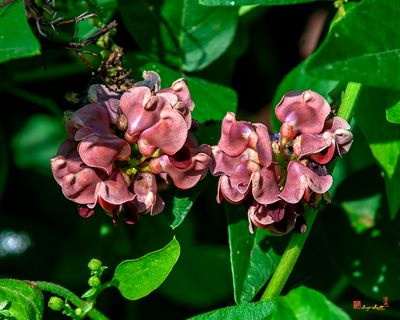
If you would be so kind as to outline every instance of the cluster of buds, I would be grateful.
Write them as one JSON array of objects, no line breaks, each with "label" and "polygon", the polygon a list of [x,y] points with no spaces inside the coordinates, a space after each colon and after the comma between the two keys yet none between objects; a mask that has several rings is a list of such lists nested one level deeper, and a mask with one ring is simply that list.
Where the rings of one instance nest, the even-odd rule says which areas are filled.
[{"label": "cluster of buds", "polygon": [[327,101],[320,95],[310,90],[302,92],[291,92],[285,95],[275,109],[276,114],[282,125],[278,134],[270,134],[264,124],[236,121],[234,113],[228,113],[223,120],[221,136],[218,145],[212,147],[213,161],[211,169],[213,175],[219,176],[217,201],[221,202],[223,198],[234,204],[242,203],[247,207],[250,232],[253,232],[253,225],[267,229],[276,234],[284,234],[294,229],[301,232],[306,230],[305,220],[303,217],[304,205],[317,206],[322,197],[329,201],[328,191],[332,184],[332,178],[328,173],[325,165],[349,150],[353,139],[349,124],[343,118],[331,116],[331,108]]},{"label": "cluster of buds", "polygon": [[88,95],[89,103],[76,111],[67,113],[65,119],[67,138],[60,147],[56,156],[50,160],[54,178],[61,187],[65,197],[77,203],[80,215],[89,218],[94,212],[94,208],[98,204],[117,222],[120,216],[127,223],[135,223],[140,214],[147,213],[154,215],[163,211],[164,203],[158,191],[173,185],[182,189],[191,188],[206,175],[212,161],[210,145],[198,145],[191,131],[197,124],[191,116],[194,105],[184,79],[176,80],[169,88],[160,90],[160,79],[157,73],[151,71],[143,73],[144,81],[138,82],[126,92],[116,92],[103,85],[94,85],[89,88]]}]

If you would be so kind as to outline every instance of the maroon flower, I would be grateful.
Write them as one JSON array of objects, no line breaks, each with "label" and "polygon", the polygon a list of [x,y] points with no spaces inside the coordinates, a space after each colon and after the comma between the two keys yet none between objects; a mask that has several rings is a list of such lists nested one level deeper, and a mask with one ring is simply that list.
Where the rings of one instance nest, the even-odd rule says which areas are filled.
[{"label": "maroon flower", "polygon": [[160,90],[160,77],[154,72],[144,72],[144,79],[122,95],[102,85],[91,85],[87,96],[91,103],[75,111],[66,114],[67,138],[51,161],[54,178],[61,187],[65,196],[79,205],[79,212],[84,218],[92,215],[97,203],[116,221],[121,214],[126,223],[135,223],[142,213],[157,214],[164,210],[164,203],[158,192],[160,184],[174,185],[182,189],[192,188],[197,182],[205,177],[211,163],[211,148],[207,145],[198,146],[194,138],[189,131],[192,125],[191,112],[194,106],[185,82],[181,79],[174,82],[172,87]]},{"label": "maroon flower", "polygon": [[303,92],[291,92],[284,95],[280,102],[276,107],[275,111],[277,117],[283,124],[281,131],[290,132],[290,134],[286,133],[283,135],[289,138],[293,138],[292,130],[293,132],[299,131],[303,133],[317,134],[320,133],[324,126],[325,121],[331,110],[330,106],[323,97],[312,91],[308,90]]}]

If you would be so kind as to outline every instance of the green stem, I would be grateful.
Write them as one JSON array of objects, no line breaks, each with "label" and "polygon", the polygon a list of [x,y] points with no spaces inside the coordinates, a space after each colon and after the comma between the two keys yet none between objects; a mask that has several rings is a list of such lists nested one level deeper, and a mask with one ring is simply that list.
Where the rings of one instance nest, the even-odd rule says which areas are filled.
[{"label": "green stem", "polygon": [[[88,302],[86,302],[69,290],[59,285],[50,282],[42,281],[35,281],[34,284],[37,288],[43,291],[49,292],[56,295],[64,298],[75,305],[76,307],[84,309],[87,306]],[[96,308],[92,307],[90,311],[86,314],[90,319],[97,320],[109,320],[109,318],[104,315],[98,310]]]},{"label": "green stem", "polygon": [[[262,295],[260,300],[263,301],[268,300],[280,294],[284,287],[296,263],[307,238],[317,214],[317,210],[308,207],[305,214],[305,218],[307,223],[307,228],[306,232],[302,234],[294,233],[291,238],[283,255],[267,287]],[[339,116],[349,122],[354,113],[358,96],[361,88],[361,84],[352,82],[349,82],[346,87],[338,113]]]}]

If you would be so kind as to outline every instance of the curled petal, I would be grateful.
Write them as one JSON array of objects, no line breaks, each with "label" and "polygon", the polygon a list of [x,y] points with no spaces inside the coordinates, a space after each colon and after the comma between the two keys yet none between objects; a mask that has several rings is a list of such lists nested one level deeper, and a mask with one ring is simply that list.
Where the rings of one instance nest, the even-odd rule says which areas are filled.
[{"label": "curled petal", "polygon": [[232,185],[231,181],[229,177],[224,175],[219,178],[218,186],[218,190],[217,201],[219,204],[224,197],[228,202],[235,204],[239,203],[243,201],[247,195],[246,191],[245,193],[239,191],[237,187],[238,186]]},{"label": "curled petal", "polygon": [[320,95],[310,90],[308,90],[301,93],[297,92],[291,92],[285,95],[276,107],[275,111],[278,119],[283,123],[287,123],[295,130],[305,133],[318,134],[323,129],[325,120],[330,113],[331,109],[327,101]]},{"label": "curled petal", "polygon": [[332,177],[329,175],[319,175],[315,172],[301,163],[297,161],[291,161],[288,166],[288,172],[285,185],[283,189],[279,195],[279,197],[289,203],[295,204],[299,202],[302,198],[305,192],[307,187],[308,187],[313,191],[319,194],[322,194],[328,191],[332,184]]},{"label": "curled petal", "polygon": [[156,124],[142,132],[138,141],[139,149],[144,156],[151,156],[157,148],[159,148],[168,155],[172,155],[182,148],[186,140],[188,133],[186,124],[180,113],[173,109],[169,108],[162,110],[160,115],[160,119]]},{"label": "curled petal", "polygon": [[[327,133],[322,134],[302,134],[298,136],[295,140],[293,148],[294,153],[300,158],[302,157],[319,153],[330,146],[331,146],[334,141],[332,135]],[[326,161],[329,162],[331,158]],[[331,157],[334,154],[330,154]],[[334,152],[334,147],[333,150]]]},{"label": "curled petal", "polygon": [[266,126],[262,124],[254,124],[256,132],[256,133],[258,137],[256,145],[256,150],[258,154],[259,163],[264,166],[267,167],[272,163],[273,156],[272,155],[272,151],[271,142],[269,136],[268,130]]},{"label": "curled petal", "polygon": [[241,162],[241,156],[233,157],[232,157],[228,155],[217,147],[218,146],[213,146],[212,149],[213,161],[211,167],[211,171],[214,176],[219,176],[224,174],[230,176],[232,175],[235,169]]},{"label": "curled petal", "polygon": [[241,154],[248,146],[248,139],[251,133],[254,131],[252,126],[250,123],[243,121],[236,121],[235,114],[229,111],[224,118],[222,122],[221,133],[221,137],[218,144],[219,148],[226,153],[231,156],[237,156]]},{"label": "curled petal", "polygon": [[248,215],[250,222],[257,226],[261,228],[266,228],[275,223],[280,221],[284,218],[285,210],[285,205],[283,201],[278,202],[270,205],[262,205],[255,201],[248,209]]},{"label": "curled petal", "polygon": [[194,107],[194,103],[192,99],[191,98],[190,93],[185,80],[182,78],[173,82],[173,83],[170,88],[167,88],[160,90],[158,94],[167,92],[172,93],[191,111],[193,111]]},{"label": "curled petal", "polygon": [[54,178],[61,187],[65,197],[79,204],[92,204],[96,202],[95,196],[95,192],[97,185],[101,180],[97,172],[94,170],[85,166],[76,151],[74,151],[67,155],[57,155],[51,159],[51,166]]},{"label": "curled petal", "polygon": [[157,185],[156,180],[154,174],[144,172],[135,180],[133,186],[133,190],[136,195],[135,203],[139,213],[149,212],[151,213],[153,212],[153,208],[156,202],[157,194]]},{"label": "curled petal", "polygon": [[[128,190],[128,187],[122,174],[118,170],[114,170],[111,175],[105,178],[101,181],[98,184],[95,191],[95,198],[100,197],[108,203],[111,204],[118,205],[133,200],[136,196]],[[88,206],[93,208],[94,206]]]},{"label": "curled petal", "polygon": [[141,87],[135,87],[126,92],[121,96],[120,105],[121,110],[128,122],[125,138],[130,143],[136,142],[141,132],[155,124],[160,118],[161,111],[165,106],[166,101],[164,99],[153,96],[149,88],[143,86]]},{"label": "curled petal", "polygon": [[114,161],[117,160],[122,161],[129,160],[131,152],[131,147],[126,141],[116,136],[104,136],[90,135],[78,144],[78,151],[81,158],[86,165],[104,170],[107,174],[111,174],[114,165]]},{"label": "curled petal", "polygon": [[204,178],[207,173],[211,163],[211,157],[207,154],[202,152],[193,156],[189,153],[187,158],[180,161],[173,156],[169,156],[165,155],[158,158],[160,164],[163,171],[167,173],[171,178],[175,186],[181,189],[188,189],[192,187],[197,184],[200,180]]},{"label": "curled petal", "polygon": [[252,176],[252,193],[255,200],[259,203],[264,205],[273,203],[279,201],[278,195],[280,191],[277,184],[275,173],[273,168],[267,168],[263,167],[259,172],[254,172]]}]

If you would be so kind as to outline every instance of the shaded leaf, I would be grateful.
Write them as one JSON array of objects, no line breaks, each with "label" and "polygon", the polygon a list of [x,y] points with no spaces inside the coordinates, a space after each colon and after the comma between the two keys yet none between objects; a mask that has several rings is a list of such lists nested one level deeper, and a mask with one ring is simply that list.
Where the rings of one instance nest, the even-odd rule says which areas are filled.
[{"label": "shaded leaf", "polygon": [[44,306],[44,302],[42,292],[34,287],[34,286],[24,281],[12,279],[0,279],[0,303],[3,303],[3,307],[2,311],[6,312],[8,311],[9,315],[19,320],[40,320],[43,318]]},{"label": "shaded leaf", "polygon": [[265,284],[275,270],[280,258],[274,251],[272,247],[267,250],[261,248],[260,243],[266,235],[266,231],[256,227],[255,234],[249,233],[249,224],[247,220],[242,218],[247,214],[243,206],[225,205],[228,221],[228,232],[233,283],[234,291],[234,297],[237,304],[246,303],[250,302]]},{"label": "shaded leaf", "polygon": [[302,286],[290,291],[287,295],[282,298],[292,310],[297,319],[317,320],[321,319],[328,320],[339,320],[344,319],[349,320],[351,319],[348,314],[334,304],[321,293],[316,290]]},{"label": "shaded leaf", "polygon": [[14,157],[16,164],[22,168],[35,168],[45,172],[50,172],[49,160],[56,154],[57,150],[65,136],[65,129],[61,118],[48,116],[43,114],[36,114],[29,119],[24,126],[12,139],[12,145],[14,152]]},{"label": "shaded leaf", "polygon": [[[224,86],[217,84],[195,77],[185,76],[186,81],[189,88],[192,99],[195,103],[195,107],[192,113],[194,119],[195,119],[201,123],[211,120],[222,120],[228,111],[236,112],[237,108],[237,96],[234,90]],[[183,77],[180,73],[157,63],[149,63],[140,69],[145,70],[153,70],[159,73],[162,80],[161,86],[164,87],[170,86],[172,82]]]},{"label": "shaded leaf", "polygon": [[38,40],[34,35],[27,21],[24,4],[23,0],[16,0],[11,2],[11,3],[0,8],[0,63],[14,59],[34,56],[40,54],[40,44]]},{"label": "shaded leaf", "polygon": [[180,254],[180,247],[178,242],[175,238],[167,245],[161,249],[150,253],[138,259],[126,260],[119,264],[116,269],[112,280],[114,284],[119,290],[123,297],[129,300],[136,300],[146,296],[159,287],[167,277],[177,261]]},{"label": "shaded leaf", "polygon": [[[396,301],[400,300],[400,294],[398,288],[400,285],[400,280],[398,276],[398,272],[400,265],[398,257],[400,256],[400,238],[399,233],[400,223],[399,219],[390,220],[384,209],[379,213],[374,227],[359,234],[358,235],[348,223],[344,212],[339,208],[334,206],[330,206],[329,211],[324,214],[323,228],[328,240],[326,243],[327,249],[332,255],[333,260],[348,279],[353,286],[359,290],[361,294],[377,301],[382,301],[383,296],[389,296],[392,301]],[[361,186],[366,183],[363,181],[358,184]],[[383,186],[378,184],[377,189]]]},{"label": "shaded leaf", "polygon": [[356,120],[367,140],[374,156],[384,171],[385,177],[387,196],[392,219],[395,217],[400,206],[400,126],[387,122],[386,117],[385,108],[391,103],[393,93],[397,96],[397,92],[390,91],[382,89],[370,88],[363,88],[357,102],[358,106],[356,110]]},{"label": "shaded leaf", "polygon": [[352,226],[357,233],[360,233],[368,229],[373,227],[375,224],[375,219],[377,215],[380,206],[382,195],[380,194],[376,194],[364,198],[353,200],[344,201],[340,204],[347,214],[350,220]]},{"label": "shaded leaf", "polygon": [[199,5],[197,0],[167,0],[162,2],[154,0],[144,0],[136,1],[120,0],[120,11],[124,22],[131,35],[148,54],[154,55],[161,61],[187,71],[193,71],[202,69],[222,55],[232,41],[235,34],[238,18],[237,8],[210,8]]},{"label": "shaded leaf", "polygon": [[[287,93],[291,91],[297,91],[312,90],[318,93],[324,97],[327,101],[331,101],[329,94],[338,84],[338,81],[334,80],[327,80],[311,76],[306,72],[305,67],[305,62],[302,62],[289,72],[279,84],[273,99],[273,108],[279,103],[283,96]],[[274,130],[279,131],[281,123],[276,117],[275,113],[273,109],[272,116]]]},{"label": "shaded leaf", "polygon": [[[231,297],[232,293],[229,271],[229,262],[228,251],[226,247],[221,245],[198,245],[192,242],[182,243],[182,252],[181,257],[168,278],[160,288],[160,291],[170,299],[180,304],[196,308],[203,308],[218,303],[222,303]],[[187,228],[187,223],[184,228]]]},{"label": "shaded leaf", "polygon": [[[212,6],[234,6],[257,5],[271,5],[269,6],[278,5],[291,5],[303,3],[314,2],[319,1],[321,0],[199,0],[199,3],[203,5]],[[330,1],[334,1],[332,0],[327,0]]]},{"label": "shaded leaf", "polygon": [[315,54],[309,58],[306,69],[311,75],[323,78],[358,82],[368,85],[379,87],[400,89],[400,74],[392,71],[400,68],[400,30],[398,26],[398,18],[400,11],[397,0],[363,0],[355,7],[347,11],[343,18],[334,23],[326,38]]}]

